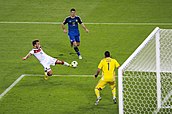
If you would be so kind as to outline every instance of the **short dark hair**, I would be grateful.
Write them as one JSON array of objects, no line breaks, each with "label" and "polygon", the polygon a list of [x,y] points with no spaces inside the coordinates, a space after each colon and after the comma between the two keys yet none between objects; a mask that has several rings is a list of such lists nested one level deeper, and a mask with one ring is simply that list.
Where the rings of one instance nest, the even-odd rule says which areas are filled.
[{"label": "short dark hair", "polygon": [[33,41],[32,42],[33,47],[38,41],[39,43],[39,40],[37,39]]},{"label": "short dark hair", "polygon": [[76,11],[73,7],[70,11],[70,12],[75,11]]},{"label": "short dark hair", "polygon": [[106,56],[104,57],[110,57],[110,52],[109,51],[105,51],[104,55]]}]

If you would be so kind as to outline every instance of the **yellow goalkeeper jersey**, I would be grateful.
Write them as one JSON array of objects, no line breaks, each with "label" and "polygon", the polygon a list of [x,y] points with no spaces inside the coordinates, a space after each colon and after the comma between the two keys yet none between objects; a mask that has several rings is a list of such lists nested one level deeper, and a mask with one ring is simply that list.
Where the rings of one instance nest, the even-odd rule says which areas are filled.
[{"label": "yellow goalkeeper jersey", "polygon": [[116,60],[109,57],[102,59],[98,66],[98,68],[102,70],[102,80],[107,81],[114,81],[115,77],[115,69],[119,67],[120,66],[118,62]]}]

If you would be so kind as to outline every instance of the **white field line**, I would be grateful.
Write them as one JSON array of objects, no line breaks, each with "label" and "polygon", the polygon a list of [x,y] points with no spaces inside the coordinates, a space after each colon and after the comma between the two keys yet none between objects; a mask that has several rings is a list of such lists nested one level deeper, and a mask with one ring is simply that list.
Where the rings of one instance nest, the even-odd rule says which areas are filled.
[{"label": "white field line", "polygon": [[[65,75],[54,75],[51,77],[57,76],[61,76],[61,77],[65,76],[64,77],[68,76],[71,77],[69,76],[74,77],[91,77],[92,76],[93,77],[95,75],[89,75],[91,74],[85,75],[87,74],[83,75],[71,75],[65,74],[67,75],[63,74]],[[23,74],[26,76],[43,76],[45,75],[37,74]]]},{"label": "white field line", "polygon": [[0,93],[0,101],[2,97],[14,87],[25,75],[24,74],[22,75],[15,81],[5,90],[1,95]]},{"label": "white field line", "polygon": [[[138,23],[129,23],[125,22],[127,23],[123,22],[125,23],[119,22],[120,23],[117,22],[115,23],[85,23],[83,24],[94,25],[172,25],[172,23],[140,23],[142,22]],[[62,24],[62,22],[15,22],[5,21],[1,21],[0,24],[52,24],[50,25],[56,24],[54,25],[58,24]]]},{"label": "white field line", "polygon": [[[0,93],[0,101],[1,99],[1,98],[9,92],[21,79],[26,76],[43,76],[45,75],[35,74],[22,74],[19,78],[10,85],[1,95]],[[55,76],[65,76],[63,77],[68,76],[71,77],[69,76],[74,77],[93,77],[93,75],[52,75]]]}]

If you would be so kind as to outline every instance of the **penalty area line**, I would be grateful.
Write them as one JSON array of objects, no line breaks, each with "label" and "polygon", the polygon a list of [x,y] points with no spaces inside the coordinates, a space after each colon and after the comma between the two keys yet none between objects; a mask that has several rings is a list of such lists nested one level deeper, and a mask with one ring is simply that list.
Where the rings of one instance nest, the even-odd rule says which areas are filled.
[{"label": "penalty area line", "polygon": [[[1,95],[0,93],[0,101],[3,97],[4,96],[18,83],[20,83],[18,82],[26,76],[36,76],[34,77],[39,76],[43,77],[45,75],[37,74],[22,74],[19,78],[12,83]],[[71,77],[93,77],[93,75],[54,75],[52,76],[59,77],[57,76],[62,77],[64,76],[65,78],[66,76]]]},{"label": "penalty area line", "polygon": [[26,75],[24,74],[22,74],[19,78],[10,85],[1,95],[0,93],[0,100],[1,100],[3,96],[9,92],[20,80]]},{"label": "penalty area line", "polygon": [[[93,77],[95,75],[89,75],[91,74],[85,75],[87,74],[83,75],[71,75],[65,74],[67,75],[63,74],[65,75],[52,75],[53,78],[54,76],[57,77],[64,77],[62,76],[67,77],[65,76],[72,77]],[[25,74],[25,76],[41,76],[41,77],[45,75],[37,74]]]}]

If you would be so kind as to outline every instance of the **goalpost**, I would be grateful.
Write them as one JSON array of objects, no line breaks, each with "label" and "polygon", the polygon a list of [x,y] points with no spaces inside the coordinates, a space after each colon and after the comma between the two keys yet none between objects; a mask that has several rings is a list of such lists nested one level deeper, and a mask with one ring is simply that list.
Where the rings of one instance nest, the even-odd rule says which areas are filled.
[{"label": "goalpost", "polygon": [[172,29],[161,29],[157,26],[153,31],[143,42],[135,51],[124,63],[119,69],[118,71],[118,75],[119,109],[119,114],[139,114],[143,113],[146,114],[150,113],[159,114],[168,114],[172,113]]}]

